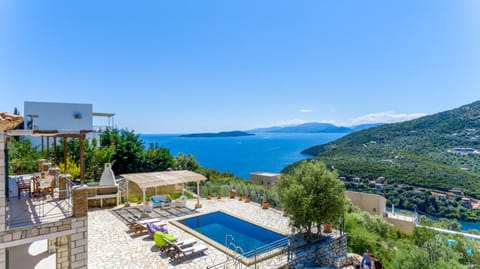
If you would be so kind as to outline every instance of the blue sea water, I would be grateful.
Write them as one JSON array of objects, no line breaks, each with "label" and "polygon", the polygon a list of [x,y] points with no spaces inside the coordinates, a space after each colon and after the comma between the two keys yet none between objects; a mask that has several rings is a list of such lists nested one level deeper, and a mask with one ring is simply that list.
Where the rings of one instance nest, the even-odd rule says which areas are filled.
[{"label": "blue sea water", "polygon": [[[151,144],[159,143],[157,144],[166,148],[175,156],[179,153],[192,154],[202,166],[215,169],[222,171],[229,171],[242,178],[249,179],[249,174],[256,171],[273,172],[279,172],[286,166],[303,159],[310,158],[311,156],[301,154],[301,151],[312,146],[327,143],[342,137],[346,133],[259,133],[254,136],[234,137],[213,137],[208,138],[192,137],[179,137],[179,135],[166,134],[141,134],[140,137],[144,142],[147,147]],[[463,232],[472,229],[480,230],[480,223],[466,222],[460,222]]]},{"label": "blue sea water", "polygon": [[179,153],[187,154],[191,153],[202,166],[222,171],[229,171],[236,175],[245,179],[249,179],[249,174],[258,171],[278,173],[285,167],[297,161],[311,157],[307,155],[301,154],[301,151],[312,146],[327,143],[337,139],[345,135],[345,133],[258,133],[253,136],[233,137],[181,137],[177,135],[147,134],[141,134],[140,137],[145,143],[147,147],[151,144],[155,143],[170,150],[171,154],[175,156]]}]

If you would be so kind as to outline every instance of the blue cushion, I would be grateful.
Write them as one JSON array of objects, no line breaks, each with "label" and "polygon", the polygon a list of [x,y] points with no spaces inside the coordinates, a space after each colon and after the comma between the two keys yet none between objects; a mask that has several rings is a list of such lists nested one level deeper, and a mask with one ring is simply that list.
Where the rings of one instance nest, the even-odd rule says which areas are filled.
[{"label": "blue cushion", "polygon": [[167,201],[158,198],[152,197],[149,199],[154,203],[160,203],[165,202]]}]

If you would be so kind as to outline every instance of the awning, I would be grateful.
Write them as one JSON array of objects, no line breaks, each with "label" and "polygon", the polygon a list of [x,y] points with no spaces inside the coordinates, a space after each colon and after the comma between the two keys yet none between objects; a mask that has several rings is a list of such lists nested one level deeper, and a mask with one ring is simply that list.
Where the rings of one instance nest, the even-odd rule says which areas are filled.
[{"label": "awning", "polygon": [[[147,188],[165,186],[171,185],[182,184],[190,182],[197,182],[197,203],[196,207],[200,207],[199,198],[199,182],[207,179],[206,177],[198,173],[186,170],[181,170],[177,171],[172,171],[154,172],[140,173],[122,174],[121,176],[126,180],[127,184],[127,199],[128,197],[128,182],[134,182],[142,190],[143,194],[143,203],[145,204],[145,197]],[[145,207],[144,208],[143,216],[146,216]]]},{"label": "awning", "polygon": [[208,179],[202,175],[198,173],[186,170],[181,170],[177,171],[166,171],[158,172],[138,173],[124,174],[120,175],[127,181],[133,182],[138,185],[138,187],[144,190],[151,187],[155,187],[188,183],[189,182],[199,182]]}]

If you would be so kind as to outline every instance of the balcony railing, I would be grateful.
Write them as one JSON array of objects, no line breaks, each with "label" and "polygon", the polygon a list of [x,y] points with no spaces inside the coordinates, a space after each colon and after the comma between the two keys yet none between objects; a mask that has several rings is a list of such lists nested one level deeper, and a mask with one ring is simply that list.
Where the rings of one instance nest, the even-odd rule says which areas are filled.
[{"label": "balcony railing", "polygon": [[[207,266],[207,269],[232,268],[241,268],[245,265],[242,264],[246,257],[250,265],[245,267],[253,266],[251,267],[257,268],[257,263],[265,259],[258,259],[261,257],[270,257],[284,253],[289,250],[289,237],[285,237],[277,241],[259,247],[247,252],[243,252],[243,250],[233,244],[226,246],[240,254],[230,257],[228,255],[225,261],[218,263],[214,265]],[[284,263],[287,263],[286,259]]]},{"label": "balcony railing", "polygon": [[[56,178],[57,181],[56,186],[58,186],[48,193],[41,193],[37,195],[36,193],[20,192],[20,197],[10,196],[9,200],[6,204],[6,228],[10,229],[34,225],[61,220],[72,216],[72,190],[73,184],[71,180],[65,178],[66,182],[65,187],[59,189],[58,178]],[[15,194],[17,193],[15,181],[11,178],[10,180],[11,194]]]}]

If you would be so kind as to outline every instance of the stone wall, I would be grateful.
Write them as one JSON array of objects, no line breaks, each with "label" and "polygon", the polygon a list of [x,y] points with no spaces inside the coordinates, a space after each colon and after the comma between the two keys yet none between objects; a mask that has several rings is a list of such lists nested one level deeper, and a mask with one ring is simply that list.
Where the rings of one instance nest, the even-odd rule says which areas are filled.
[{"label": "stone wall", "polygon": [[[5,151],[4,153],[5,145],[5,136],[2,134],[0,134],[0,232],[3,232],[5,229],[5,208],[6,204],[5,197],[5,179],[6,175],[5,160]],[[6,253],[4,248],[0,248],[0,269],[6,268]]]},{"label": "stone wall", "polygon": [[6,268],[5,249],[6,248],[18,245],[29,244],[35,241],[44,239],[48,239],[48,249],[49,253],[56,252],[56,268],[62,269],[67,268],[72,269],[87,268],[88,264],[88,232],[87,189],[80,188],[73,191],[73,200],[78,204],[74,204],[73,211],[74,217],[58,221],[30,226],[7,230],[0,231],[0,269]]},{"label": "stone wall", "polygon": [[346,191],[346,196],[351,200],[353,204],[357,206],[361,209],[373,215],[384,216],[386,212],[386,199],[382,196],[376,194],[362,193],[363,192]]},{"label": "stone wall", "polygon": [[6,267],[6,251],[3,247],[1,250],[0,248],[0,268],[5,269]]},{"label": "stone wall", "polygon": [[73,211],[72,213],[73,217],[80,217],[87,216],[88,212],[88,188],[84,187],[78,187],[73,190],[72,195],[72,199]]},{"label": "stone wall", "polygon": [[396,227],[401,231],[407,234],[409,234],[411,235],[415,226],[415,224],[414,222],[409,220],[405,220],[393,218],[386,218],[387,221],[392,224]]},{"label": "stone wall", "polygon": [[7,172],[6,173],[5,160],[5,136],[2,134],[0,134],[0,232],[5,230],[5,208],[6,204],[5,189],[5,179]]},{"label": "stone wall", "polygon": [[[0,233],[0,243],[12,243],[19,240],[30,241],[34,240],[43,236],[46,237],[51,234],[54,238],[49,238],[49,253],[53,252],[51,242],[54,242],[54,247],[56,254],[56,268],[70,268],[74,269],[81,268],[87,268],[88,264],[88,216],[71,218],[55,222],[8,230]],[[5,248],[0,248],[0,266],[2,259],[2,252],[5,258]],[[0,268],[5,268],[5,263],[3,262],[4,266]]]},{"label": "stone wall", "polygon": [[72,223],[72,228],[76,231],[70,237],[70,255],[71,267],[69,267],[73,269],[82,268],[87,268],[88,264],[88,218],[89,217],[85,216],[80,218],[76,218]]},{"label": "stone wall", "polygon": [[[312,267],[322,266],[340,268],[346,265],[350,262],[347,257],[347,235],[343,234],[336,237],[331,237],[321,241],[317,243],[308,245],[307,249],[300,251],[304,253],[289,264],[295,268]],[[293,252],[297,252],[300,250],[296,250]]]},{"label": "stone wall", "polygon": [[88,237],[88,221],[87,217],[78,218],[72,219],[71,227],[75,232],[69,235],[57,237],[55,245],[56,247],[56,269],[64,269],[73,268],[71,269],[87,268],[88,264],[88,243],[87,245]]},{"label": "stone wall", "polygon": [[13,241],[30,239],[35,237],[44,236],[48,236],[48,234],[53,234],[62,232],[66,232],[72,229],[72,219],[67,219],[65,220],[60,220],[60,221],[25,227],[14,229],[7,230],[3,232],[0,232],[0,243],[8,243]]},{"label": "stone wall", "polygon": [[70,236],[68,235],[66,236],[61,236],[57,237],[55,242],[56,252],[56,268],[59,269],[68,269],[70,264]]}]

